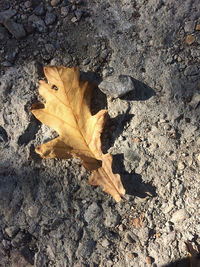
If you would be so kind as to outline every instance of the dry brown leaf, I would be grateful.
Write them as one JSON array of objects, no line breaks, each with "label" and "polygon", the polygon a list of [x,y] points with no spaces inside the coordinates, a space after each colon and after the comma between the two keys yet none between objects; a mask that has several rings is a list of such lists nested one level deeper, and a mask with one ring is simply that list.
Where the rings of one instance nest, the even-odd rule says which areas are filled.
[{"label": "dry brown leaf", "polygon": [[197,249],[193,247],[193,245],[188,241],[185,242],[185,243],[187,251],[188,251],[190,258],[190,267],[200,267],[200,247],[199,245]]},{"label": "dry brown leaf", "polygon": [[[100,110],[97,114],[92,116],[90,110],[91,94],[94,86],[88,82],[80,79],[80,72],[77,67],[71,68],[61,67],[45,67],[44,72],[48,82],[40,81],[39,94],[46,100],[45,104],[39,103],[34,104],[31,108],[31,111],[38,120],[57,131],[59,137],[37,147],[36,151],[42,158],[60,158],[67,159],[73,157],[80,158],[84,167],[88,170],[92,171],[92,175],[89,179],[89,184],[102,186],[104,191],[112,195],[116,201],[121,201],[121,196],[125,194],[125,190],[121,182],[119,174],[114,174],[112,171],[112,156],[109,154],[103,154],[101,150],[101,142],[100,137],[102,132],[107,111],[105,110]],[[56,85],[57,90],[53,89]]]}]

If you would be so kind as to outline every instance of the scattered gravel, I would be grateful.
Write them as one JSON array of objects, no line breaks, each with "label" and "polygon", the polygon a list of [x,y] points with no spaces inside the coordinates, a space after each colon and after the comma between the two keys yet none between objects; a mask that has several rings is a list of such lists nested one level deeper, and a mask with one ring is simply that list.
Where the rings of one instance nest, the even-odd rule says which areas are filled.
[{"label": "scattered gravel", "polygon": [[[64,266],[68,267],[93,266],[119,267],[123,266],[154,267],[171,266],[172,261],[177,266],[184,266],[181,260],[188,256],[184,241],[200,244],[199,206],[200,186],[199,174],[200,170],[200,53],[199,49],[200,39],[199,0],[172,1],[142,0],[134,1],[82,1],[78,0],[24,1],[0,1],[0,111],[0,267],[16,266]],[[93,115],[101,109],[107,109],[109,116],[102,135],[102,150],[113,154],[113,171],[120,174],[126,191],[125,199],[117,203],[99,188],[89,186],[87,181],[90,174],[82,167],[79,160],[40,159],[34,150],[36,146],[56,136],[53,130],[39,123],[30,113],[30,107],[38,98],[38,90],[39,80],[44,79],[43,65],[51,65],[80,66],[81,75],[99,86],[94,92],[91,108]]]}]

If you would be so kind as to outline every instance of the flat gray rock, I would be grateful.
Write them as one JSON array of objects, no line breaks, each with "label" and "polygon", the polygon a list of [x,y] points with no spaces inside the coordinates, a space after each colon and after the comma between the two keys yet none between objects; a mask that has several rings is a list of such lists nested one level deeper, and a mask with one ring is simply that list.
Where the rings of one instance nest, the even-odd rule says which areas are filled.
[{"label": "flat gray rock", "polygon": [[110,77],[99,84],[99,89],[104,93],[114,98],[120,97],[126,94],[131,91],[135,91],[135,87],[133,79],[132,80],[131,76],[125,75],[119,75],[118,78]]}]

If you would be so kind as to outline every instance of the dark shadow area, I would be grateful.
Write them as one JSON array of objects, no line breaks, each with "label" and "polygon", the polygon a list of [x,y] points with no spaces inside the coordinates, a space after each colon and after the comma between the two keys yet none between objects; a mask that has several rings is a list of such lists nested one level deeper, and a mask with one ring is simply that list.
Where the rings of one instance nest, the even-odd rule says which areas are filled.
[{"label": "dark shadow area", "polygon": [[0,127],[0,143],[5,142],[5,143],[8,142],[8,135],[5,129],[1,126]]},{"label": "dark shadow area", "polygon": [[91,104],[90,106],[92,115],[94,115],[99,112],[99,111],[103,109],[107,109],[107,100],[106,95],[101,92],[98,88],[99,87],[95,87],[93,91],[92,97],[91,100]]},{"label": "dark shadow area", "polygon": [[96,85],[97,86],[101,83],[102,79],[100,75],[98,73],[90,71],[86,72],[82,72],[81,70],[80,75],[81,79],[86,80]]},{"label": "dark shadow area", "polygon": [[34,264],[34,258],[35,252],[31,250],[30,250],[28,246],[25,246],[21,248],[20,251],[23,256],[27,261],[29,263],[32,265]]},{"label": "dark shadow area", "polygon": [[188,257],[181,259],[177,261],[175,261],[165,265],[160,266],[163,267],[200,267],[200,253],[196,259],[195,258],[195,262],[193,262],[191,266],[190,262],[190,258]]},{"label": "dark shadow area", "polygon": [[133,195],[139,197],[144,198],[148,196],[155,197],[156,195],[156,188],[153,186],[149,184],[143,182],[142,179],[141,175],[136,173],[134,174],[123,175],[121,176],[122,182],[123,184],[127,194],[129,195]]},{"label": "dark shadow area", "polygon": [[129,101],[134,101],[132,100],[139,101],[143,101],[147,100],[153,96],[157,95],[156,94],[154,90],[149,86],[142,82],[131,77],[132,82],[133,82],[135,90],[131,91],[125,95],[121,97],[121,99]]},{"label": "dark shadow area", "polygon": [[91,109],[92,115],[96,114],[99,110],[108,108],[107,107],[107,99],[106,95],[99,90],[98,87],[99,84],[102,80],[101,76],[98,73],[89,71],[90,72],[81,72],[81,79],[88,81],[93,84],[94,84],[94,89],[92,94],[91,103]]},{"label": "dark shadow area", "polygon": [[156,188],[153,186],[149,184],[143,182],[140,174],[133,173],[133,174],[126,172],[124,164],[124,156],[123,154],[113,155],[113,172],[116,173],[120,173],[121,175],[121,177],[122,183],[126,191],[126,194],[143,198],[149,196],[153,197],[156,196]]},{"label": "dark shadow area", "polygon": [[130,122],[130,121],[134,115],[132,114],[128,114],[129,111],[128,111],[124,114],[120,114],[114,118],[110,118],[108,115],[105,123],[103,132],[101,136],[102,145],[102,149],[103,153],[106,153],[109,148],[113,146],[115,141],[122,133],[126,124]]},{"label": "dark shadow area", "polygon": [[26,145],[32,140],[34,139],[37,132],[38,132],[39,126],[42,124],[33,116],[32,115],[31,120],[26,129],[24,133],[20,136],[18,140],[18,144],[19,146]]},{"label": "dark shadow area", "polygon": [[169,263],[165,265],[160,266],[163,267],[190,267],[190,262],[189,257],[185,258],[184,258],[174,262]]},{"label": "dark shadow area", "polygon": [[185,241],[186,249],[190,256],[173,262],[171,262],[167,264],[162,266],[163,267],[200,267],[200,246],[197,241],[198,237],[198,235],[195,235],[194,239],[193,237],[193,243],[195,244],[196,248],[193,245],[190,241]]},{"label": "dark shadow area", "polygon": [[42,159],[39,154],[35,152],[35,147],[32,143],[30,147],[29,161],[33,161],[32,160],[35,162],[41,162],[42,160]]}]

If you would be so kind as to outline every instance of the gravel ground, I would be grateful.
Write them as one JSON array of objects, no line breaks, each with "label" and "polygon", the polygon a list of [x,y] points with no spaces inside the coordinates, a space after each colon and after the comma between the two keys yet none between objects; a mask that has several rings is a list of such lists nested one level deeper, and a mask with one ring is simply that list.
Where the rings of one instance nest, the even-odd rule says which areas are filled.
[{"label": "gravel ground", "polygon": [[[84,1],[78,0],[24,1],[20,0],[6,1],[0,0],[0,93],[0,242],[0,266],[27,267],[31,266],[82,267],[167,266],[189,266],[187,260],[180,260],[188,256],[184,242],[188,240],[195,244],[200,244],[200,133],[199,128],[200,110],[200,12],[198,0],[122,0],[112,1],[96,0]],[[90,174],[82,167],[79,160],[41,160],[34,150],[35,146],[53,137],[55,133],[47,127],[39,123],[30,113],[30,107],[38,98],[38,80],[44,77],[43,65],[61,65],[69,66],[79,66],[85,76],[100,86],[94,93],[92,109],[95,112],[106,107],[110,116],[102,136],[102,149],[114,155],[113,170],[120,173],[126,192],[125,199],[118,203],[100,189],[88,185],[87,180]]]}]

